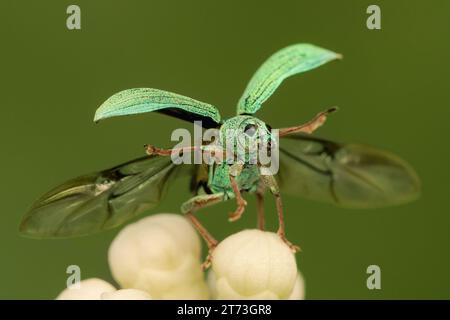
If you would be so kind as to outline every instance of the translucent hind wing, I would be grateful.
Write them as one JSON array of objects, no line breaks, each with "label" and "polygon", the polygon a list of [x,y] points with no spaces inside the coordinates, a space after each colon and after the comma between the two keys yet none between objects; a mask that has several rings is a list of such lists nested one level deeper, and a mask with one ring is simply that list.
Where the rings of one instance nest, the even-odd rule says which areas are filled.
[{"label": "translucent hind wing", "polygon": [[298,134],[281,139],[279,180],[282,192],[293,195],[321,201],[329,202],[340,206],[354,208],[370,208],[396,205],[409,202],[417,198],[420,193],[420,182],[418,176],[408,163],[391,153],[371,147],[357,144],[341,144],[301,134]]},{"label": "translucent hind wing", "polygon": [[28,236],[40,238],[54,238],[78,236],[85,235],[112,228],[121,224],[142,212],[158,205],[171,178],[178,171],[181,166],[175,166],[168,157],[151,156],[137,159],[107,170],[83,176],[70,180],[49,192],[37,200],[23,219],[20,228],[21,233]]}]

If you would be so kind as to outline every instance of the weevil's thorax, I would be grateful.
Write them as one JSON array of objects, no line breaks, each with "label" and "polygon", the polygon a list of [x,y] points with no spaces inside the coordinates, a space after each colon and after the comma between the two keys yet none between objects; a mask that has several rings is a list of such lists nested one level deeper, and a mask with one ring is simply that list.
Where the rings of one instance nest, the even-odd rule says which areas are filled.
[{"label": "weevil's thorax", "polygon": [[220,144],[227,152],[227,158],[229,163],[231,159],[247,164],[256,164],[258,156],[259,149],[266,145],[268,141],[272,140],[270,128],[262,121],[255,117],[247,115],[239,115],[225,121],[220,128],[219,139]]}]

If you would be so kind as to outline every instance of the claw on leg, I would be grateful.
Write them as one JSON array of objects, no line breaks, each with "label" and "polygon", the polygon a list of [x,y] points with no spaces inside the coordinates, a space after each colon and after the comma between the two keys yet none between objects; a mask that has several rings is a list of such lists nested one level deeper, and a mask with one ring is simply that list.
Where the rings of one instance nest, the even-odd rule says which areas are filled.
[{"label": "claw on leg", "polygon": [[208,253],[204,261],[201,265],[201,269],[204,271],[208,269],[211,265],[212,264],[213,252],[217,245],[218,244],[213,244],[215,245],[209,245],[208,248]]},{"label": "claw on leg", "polygon": [[145,144],[144,146],[145,152],[148,154],[146,155],[151,155],[155,153],[155,147],[151,145]]},{"label": "claw on leg", "polygon": [[156,147],[152,145],[147,144],[145,145],[144,146],[145,150],[147,155],[166,155],[170,155],[170,151],[172,150],[166,150],[159,148]]},{"label": "claw on leg", "polygon": [[301,248],[299,246],[295,245],[287,239],[285,235],[279,232],[277,233],[280,238],[291,250],[294,253],[301,251]]},{"label": "claw on leg", "polygon": [[233,222],[241,218],[241,217],[244,212],[247,205],[247,203],[246,201],[242,199],[238,204],[238,206],[236,210],[232,213],[229,214],[229,216],[228,220],[231,222]]}]

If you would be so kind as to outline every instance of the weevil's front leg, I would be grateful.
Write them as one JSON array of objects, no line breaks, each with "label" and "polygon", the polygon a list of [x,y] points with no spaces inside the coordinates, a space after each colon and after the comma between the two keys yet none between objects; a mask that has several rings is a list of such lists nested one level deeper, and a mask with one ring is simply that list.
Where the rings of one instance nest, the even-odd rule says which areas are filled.
[{"label": "weevil's front leg", "polygon": [[146,153],[149,155],[154,155],[154,154],[162,156],[171,156],[173,152],[176,154],[181,154],[185,152],[196,152],[200,151],[209,152],[214,159],[219,162],[226,156],[226,151],[219,147],[215,146],[208,145],[194,146],[180,147],[182,148],[165,149],[159,148],[152,145],[145,145]]},{"label": "weevil's front leg", "polygon": [[282,203],[278,185],[273,175],[261,175],[260,178],[262,182],[267,186],[276,199],[276,204],[278,216],[279,226],[277,233],[279,236],[294,253],[300,251],[300,247],[293,244],[287,240],[285,233],[285,228]]},{"label": "weevil's front leg", "polygon": [[239,189],[238,182],[237,184],[236,178],[241,172],[243,168],[243,164],[236,163],[231,166],[230,169],[229,173],[230,183],[236,198],[237,204],[237,208],[234,212],[229,214],[229,221],[232,222],[239,220],[245,210],[247,203],[243,198]]},{"label": "weevil's front leg", "polygon": [[316,130],[318,128],[323,125],[326,120],[328,115],[338,110],[336,106],[325,111],[319,113],[311,120],[299,126],[284,128],[279,129],[279,137],[285,136],[290,134],[302,132],[305,133],[310,134]]},{"label": "weevil's front leg", "polygon": [[201,150],[201,146],[189,146],[180,148],[168,149],[164,149],[156,147],[152,145],[145,145],[144,147],[148,155],[154,155],[154,154],[162,156],[169,156],[174,152],[180,153],[181,152],[192,152],[196,151]]},{"label": "weevil's front leg", "polygon": [[218,203],[224,200],[224,193],[215,193],[217,194],[204,195],[200,195],[192,198],[183,204],[181,208],[182,213],[186,215],[190,220],[193,225],[197,230],[203,238],[207,244],[208,248],[208,254],[205,260],[202,265],[202,269],[205,270],[210,266],[212,258],[212,253],[218,242],[206,229],[200,222],[194,214],[198,210],[205,207]]},{"label": "weevil's front leg", "polygon": [[265,229],[265,221],[264,202],[264,198],[265,184],[260,181],[258,185],[256,193],[257,211],[257,223],[258,229],[263,230]]}]

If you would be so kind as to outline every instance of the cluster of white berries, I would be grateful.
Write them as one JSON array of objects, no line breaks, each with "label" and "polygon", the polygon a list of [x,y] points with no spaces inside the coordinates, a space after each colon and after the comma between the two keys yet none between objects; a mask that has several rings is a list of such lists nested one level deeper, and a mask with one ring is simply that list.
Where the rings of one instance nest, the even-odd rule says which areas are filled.
[{"label": "cluster of white berries", "polygon": [[111,244],[108,255],[109,265],[114,279],[122,289],[117,290],[114,286],[102,280],[93,278],[82,281],[75,286],[70,287],[61,292],[57,299],[94,299],[119,300],[179,299],[304,299],[304,286],[302,276],[298,271],[294,255],[275,233],[256,230],[246,230],[232,235],[221,242],[213,253],[212,267],[206,278],[201,269],[201,242],[195,230],[185,218],[176,214],[156,214],[142,219],[124,228],[116,237]]}]

